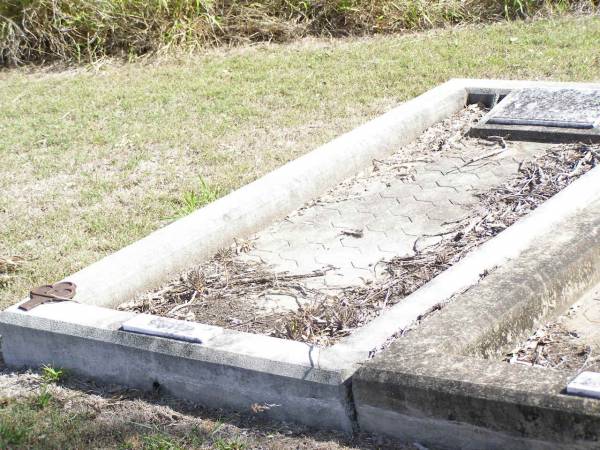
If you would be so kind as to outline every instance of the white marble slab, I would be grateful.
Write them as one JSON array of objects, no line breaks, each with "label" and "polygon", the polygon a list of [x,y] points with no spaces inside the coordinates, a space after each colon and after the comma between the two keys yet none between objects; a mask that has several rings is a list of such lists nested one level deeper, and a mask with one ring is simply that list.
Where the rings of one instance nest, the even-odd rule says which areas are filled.
[{"label": "white marble slab", "polygon": [[600,373],[585,371],[576,376],[567,386],[567,393],[570,394],[596,398],[600,398]]}]

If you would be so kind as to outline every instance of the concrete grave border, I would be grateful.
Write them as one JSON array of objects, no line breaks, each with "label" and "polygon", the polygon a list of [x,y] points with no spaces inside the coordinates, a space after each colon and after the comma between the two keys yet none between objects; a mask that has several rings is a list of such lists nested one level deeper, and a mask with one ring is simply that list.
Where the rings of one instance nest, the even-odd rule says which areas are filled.
[{"label": "concrete grave border", "polygon": [[592,84],[454,79],[441,85],[270,173],[256,181],[66,278],[78,285],[77,301],[43,305],[27,313],[13,306],[0,314],[3,359],[10,366],[37,366],[48,364],[65,367],[85,376],[149,390],[159,387],[164,392],[212,407],[225,407],[247,410],[252,403],[267,405],[266,414],[274,418],[301,422],[311,426],[352,431],[357,425],[352,397],[352,375],[373,349],[383,344],[393,333],[409,325],[432,306],[443,302],[477,282],[481,273],[519,256],[535,238],[560,223],[563,219],[600,199],[599,168],[591,171],[527,216],[376,319],[333,347],[323,349],[301,343],[203,325],[205,336],[201,345],[119,331],[121,324],[136,314],[109,309],[141,291],[152,289],[196,262],[209,257],[218,249],[232,243],[234,238],[248,236],[292,211],[371,163],[392,153],[400,146],[413,140],[428,127],[457,111],[469,102],[486,101],[521,87],[549,86],[599,88]]}]

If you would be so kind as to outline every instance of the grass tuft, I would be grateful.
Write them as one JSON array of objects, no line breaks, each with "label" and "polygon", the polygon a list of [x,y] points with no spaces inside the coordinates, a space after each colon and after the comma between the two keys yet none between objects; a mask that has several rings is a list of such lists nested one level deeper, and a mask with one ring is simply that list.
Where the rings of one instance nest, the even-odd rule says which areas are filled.
[{"label": "grass tuft", "polygon": [[40,392],[33,399],[32,403],[35,408],[40,409],[44,409],[49,406],[53,398],[52,393],[48,390],[48,386],[45,384],[43,384],[40,389]]},{"label": "grass tuft", "polygon": [[0,448],[12,448],[22,446],[26,439],[28,434],[28,430],[18,424],[14,423],[8,423],[0,422]]},{"label": "grass tuft", "polygon": [[219,438],[214,441],[213,445],[215,449],[220,450],[243,450],[247,449],[246,444],[237,439],[225,439]]},{"label": "grass tuft", "polygon": [[64,379],[66,375],[66,371],[63,369],[56,369],[45,364],[42,368],[42,379],[45,384],[57,383]]},{"label": "grass tuft", "polygon": [[168,436],[161,434],[152,434],[150,435],[144,436],[142,442],[143,442],[142,447],[145,450],[181,450],[183,449],[175,440]]},{"label": "grass tuft", "polygon": [[192,213],[199,208],[208,204],[219,198],[221,194],[221,187],[210,185],[200,176],[198,189],[184,192],[182,198],[180,208],[172,219],[176,219]]}]

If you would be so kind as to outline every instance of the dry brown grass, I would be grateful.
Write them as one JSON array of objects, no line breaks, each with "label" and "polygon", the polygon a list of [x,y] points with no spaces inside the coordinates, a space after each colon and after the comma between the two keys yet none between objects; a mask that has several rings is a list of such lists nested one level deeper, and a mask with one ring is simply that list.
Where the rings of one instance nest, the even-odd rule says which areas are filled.
[{"label": "dry brown grass", "polygon": [[155,0],[104,1],[100,2],[86,0],[10,0],[0,4],[0,65],[12,65],[30,61],[43,62],[54,60],[77,62],[89,62],[105,56],[135,56],[177,48],[192,49],[217,45],[235,45],[241,43],[268,41],[283,42],[306,36],[346,36],[428,29],[462,23],[488,22],[497,20],[545,16],[570,12],[592,12],[598,9],[598,0],[413,0],[400,2],[389,0]]}]

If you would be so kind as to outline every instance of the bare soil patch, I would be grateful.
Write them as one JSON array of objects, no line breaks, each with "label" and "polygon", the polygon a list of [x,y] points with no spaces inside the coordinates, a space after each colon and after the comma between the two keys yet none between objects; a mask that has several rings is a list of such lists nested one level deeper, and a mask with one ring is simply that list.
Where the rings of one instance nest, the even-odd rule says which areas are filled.
[{"label": "bare soil patch", "polygon": [[[542,156],[521,162],[517,174],[506,183],[477,194],[478,201],[467,217],[446,225],[446,231],[433,235],[423,235],[415,240],[412,255],[383,260],[379,264],[387,275],[384,279],[362,286],[327,291],[307,288],[300,280],[323,275],[329,268],[301,275],[274,271],[265,264],[237,260],[236,256],[248,250],[248,243],[238,243],[158,290],[119,306],[123,309],[200,322],[238,330],[320,345],[331,345],[365,324],[460,260],[468,253],[524,216],[596,165],[600,159],[600,147],[580,144],[552,145]],[[433,152],[450,151],[458,153],[468,138],[464,136],[470,125],[482,115],[481,108],[471,107],[459,115],[431,128],[414,144],[425,159]],[[283,294],[296,298],[297,308],[291,311],[270,313],[258,309],[247,298]],[[411,163],[397,156],[406,154],[400,152],[384,161],[377,162],[373,170],[379,171],[378,177],[411,177]],[[373,174],[366,173],[341,184],[321,198],[318,202],[337,202],[353,194]],[[507,144],[501,139],[481,142],[489,151],[466,161],[463,165],[486,164],[486,160],[503,151]]]}]

